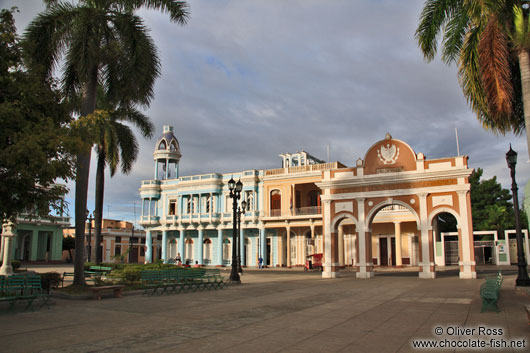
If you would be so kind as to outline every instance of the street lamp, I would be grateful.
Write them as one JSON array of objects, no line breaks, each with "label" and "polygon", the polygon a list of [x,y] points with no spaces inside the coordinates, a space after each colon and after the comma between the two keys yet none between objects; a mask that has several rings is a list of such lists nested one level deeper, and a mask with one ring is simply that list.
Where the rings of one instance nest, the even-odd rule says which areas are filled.
[{"label": "street lamp", "polygon": [[518,188],[515,179],[515,168],[517,161],[517,153],[512,149],[510,143],[510,148],[506,155],[507,164],[510,169],[512,182],[512,187],[511,187],[513,198],[515,218],[516,231],[517,249],[518,260],[517,264],[518,268],[518,276],[516,280],[516,286],[530,286],[530,278],[528,277],[527,268],[526,270],[527,263],[525,259],[521,230],[521,226],[519,216],[518,192]]},{"label": "street lamp", "polygon": [[230,192],[230,196],[233,200],[233,220],[232,222],[233,226],[232,249],[232,267],[231,271],[230,278],[231,283],[241,283],[240,278],[238,271],[237,260],[237,245],[236,243],[238,238],[237,235],[237,216],[238,210],[237,201],[240,197],[241,192],[243,184],[240,180],[236,183],[232,177],[228,183],[229,188]]},{"label": "street lamp", "polygon": [[[237,216],[237,225],[238,229],[237,233],[240,238],[241,235],[241,216],[242,212],[244,214],[246,209],[247,203],[244,199],[241,203],[241,208],[238,208]],[[239,273],[243,273],[242,267],[241,264],[242,253],[241,248],[241,239],[238,239],[238,271]]]},{"label": "street lamp", "polygon": [[90,213],[88,209],[86,211],[86,216],[89,223],[88,243],[87,250],[87,261],[90,262],[91,260],[91,236],[92,222],[94,219],[94,217]]}]

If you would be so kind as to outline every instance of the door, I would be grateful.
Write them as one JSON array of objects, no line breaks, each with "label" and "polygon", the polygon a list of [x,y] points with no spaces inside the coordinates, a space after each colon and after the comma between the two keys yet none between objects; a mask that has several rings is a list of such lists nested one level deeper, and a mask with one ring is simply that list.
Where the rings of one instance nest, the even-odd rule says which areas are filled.
[{"label": "door", "polygon": [[271,240],[272,239],[268,238],[266,240],[266,259],[268,260],[267,265],[272,265],[272,261],[271,244]]},{"label": "door", "polygon": [[391,238],[391,256],[392,266],[396,266],[396,255],[395,251],[396,247],[395,238]]},{"label": "door", "polygon": [[130,262],[133,263],[138,263],[138,250],[139,252],[138,246],[132,246],[130,254]]},{"label": "door", "polygon": [[382,237],[380,238],[379,238],[380,258],[380,265],[383,266],[388,266],[388,246],[387,239],[386,237]]}]

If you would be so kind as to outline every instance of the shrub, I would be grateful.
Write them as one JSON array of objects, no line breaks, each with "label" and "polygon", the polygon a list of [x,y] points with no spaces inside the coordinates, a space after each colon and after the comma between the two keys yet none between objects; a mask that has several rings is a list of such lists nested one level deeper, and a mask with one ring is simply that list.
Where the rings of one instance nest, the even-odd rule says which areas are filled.
[{"label": "shrub", "polygon": [[43,288],[44,289],[48,291],[52,288],[57,288],[61,282],[61,276],[59,273],[55,272],[48,272],[46,273],[42,273],[40,274],[42,286]]}]

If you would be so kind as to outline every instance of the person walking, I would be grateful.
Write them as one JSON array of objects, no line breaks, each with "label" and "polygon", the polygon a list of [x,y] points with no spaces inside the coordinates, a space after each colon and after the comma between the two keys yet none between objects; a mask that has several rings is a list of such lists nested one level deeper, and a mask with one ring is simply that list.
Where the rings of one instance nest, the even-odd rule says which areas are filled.
[{"label": "person walking", "polygon": [[262,269],[263,267],[263,258],[260,256],[258,260],[259,269]]}]

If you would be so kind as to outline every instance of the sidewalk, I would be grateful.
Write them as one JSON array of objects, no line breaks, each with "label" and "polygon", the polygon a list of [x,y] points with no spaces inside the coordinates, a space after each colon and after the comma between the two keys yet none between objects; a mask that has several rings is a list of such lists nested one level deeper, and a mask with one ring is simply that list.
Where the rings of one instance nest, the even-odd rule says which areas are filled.
[{"label": "sidewalk", "polygon": [[[257,270],[244,272],[241,278],[243,283],[222,290],[150,297],[136,295],[117,299],[73,301],[57,299],[50,310],[43,308],[35,312],[22,312],[0,315],[0,351],[5,352],[272,352],[418,352],[426,350],[412,348],[412,340],[424,339],[452,341],[474,339],[487,341],[524,339],[526,347],[521,352],[528,349],[529,333],[524,305],[530,303],[530,297],[524,292],[514,290],[515,275],[505,276],[499,304],[501,312],[480,313],[481,305],[478,289],[483,280],[463,280],[453,277],[441,277],[434,280],[424,280],[414,277],[377,275],[371,280],[356,279],[353,272],[345,271],[343,278],[331,280],[322,279],[319,272]],[[501,335],[478,334],[479,327],[503,330]],[[444,333],[438,337],[434,331],[439,326]],[[474,334],[468,336],[463,329],[474,329]],[[513,350],[504,348],[491,351],[505,352]],[[430,351],[456,351],[452,349]]]}]

